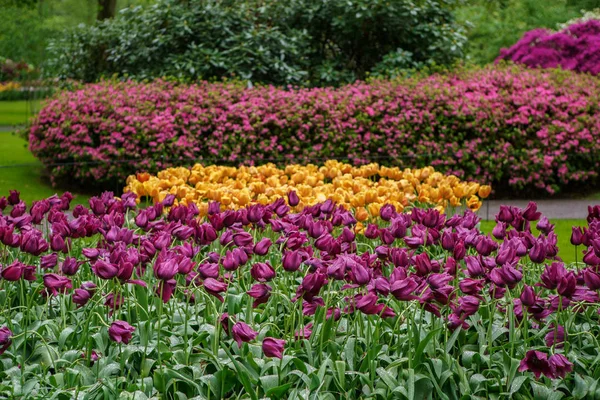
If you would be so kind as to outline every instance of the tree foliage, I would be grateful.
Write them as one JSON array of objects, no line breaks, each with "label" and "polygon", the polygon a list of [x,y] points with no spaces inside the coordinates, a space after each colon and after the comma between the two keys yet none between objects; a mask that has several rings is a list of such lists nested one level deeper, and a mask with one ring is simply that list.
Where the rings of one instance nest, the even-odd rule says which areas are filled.
[{"label": "tree foliage", "polygon": [[422,0],[418,1],[396,0],[294,0],[283,2],[272,0],[217,1],[213,0],[159,0],[151,6],[124,9],[115,19],[72,30],[51,43],[49,66],[52,73],[61,77],[95,81],[102,77],[115,75],[140,79],[169,76],[185,80],[220,78],[230,76],[266,83],[312,85],[339,84],[365,78],[371,70],[383,74],[390,69],[417,68],[428,65],[449,64],[462,56],[466,38],[463,25],[456,22],[453,13],[456,0]]}]

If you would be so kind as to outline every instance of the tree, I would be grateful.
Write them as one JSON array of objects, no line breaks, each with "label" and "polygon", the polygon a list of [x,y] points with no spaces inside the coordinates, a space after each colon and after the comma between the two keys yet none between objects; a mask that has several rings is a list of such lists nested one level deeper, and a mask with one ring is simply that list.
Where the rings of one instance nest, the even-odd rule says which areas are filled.
[{"label": "tree", "polygon": [[98,7],[97,20],[103,20],[112,18],[115,16],[117,7],[117,0],[98,0]]}]

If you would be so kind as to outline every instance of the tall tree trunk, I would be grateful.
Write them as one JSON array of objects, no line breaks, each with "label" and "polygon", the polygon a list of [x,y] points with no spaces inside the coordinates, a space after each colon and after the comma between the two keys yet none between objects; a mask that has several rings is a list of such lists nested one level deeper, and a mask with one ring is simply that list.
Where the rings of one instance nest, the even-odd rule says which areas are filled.
[{"label": "tall tree trunk", "polygon": [[98,7],[97,20],[103,20],[115,17],[116,12],[116,6],[117,0],[98,0]]}]

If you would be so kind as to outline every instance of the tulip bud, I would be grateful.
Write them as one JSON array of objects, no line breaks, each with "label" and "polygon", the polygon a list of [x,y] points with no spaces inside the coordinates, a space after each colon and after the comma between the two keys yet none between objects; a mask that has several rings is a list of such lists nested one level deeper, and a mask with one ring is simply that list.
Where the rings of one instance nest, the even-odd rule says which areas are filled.
[{"label": "tulip bud", "polygon": [[253,307],[257,307],[259,305],[267,302],[270,296],[272,289],[270,285],[264,284],[256,284],[246,293],[251,297],[255,299],[253,303]]},{"label": "tulip bud", "polygon": [[256,263],[252,266],[251,271],[251,276],[256,280],[260,282],[265,282],[270,280],[274,278],[276,274],[272,266],[267,262],[265,263]]},{"label": "tulip bud", "polygon": [[530,307],[534,305],[536,301],[536,294],[534,290],[531,286],[526,285],[525,284],[522,292],[520,296],[521,303],[525,306]]},{"label": "tulip bud", "polygon": [[108,330],[109,335],[110,339],[118,343],[123,343],[128,344],[132,337],[132,333],[136,330],[131,325],[124,321],[117,320],[112,323]]},{"label": "tulip bud", "polygon": [[266,238],[261,239],[254,247],[253,250],[254,254],[261,256],[263,256],[267,254],[272,244],[272,241],[268,238],[264,237]]},{"label": "tulip bud", "polygon": [[299,203],[299,198],[296,192],[296,191],[293,190],[288,193],[288,204],[292,207],[296,207]]},{"label": "tulip bud", "polygon": [[250,326],[243,322],[236,322],[232,328],[232,335],[234,339],[237,343],[240,348],[241,348],[243,342],[249,342],[255,339],[259,332],[252,330]]},{"label": "tulip bud", "polygon": [[11,344],[12,342],[12,331],[6,326],[4,326],[0,328],[0,355],[2,355],[8,348]]},{"label": "tulip bud", "polygon": [[66,257],[61,266],[61,270],[63,274],[67,275],[72,276],[76,274],[81,264],[82,263],[78,262],[75,258],[70,257]]},{"label": "tulip bud", "polygon": [[262,347],[264,354],[268,357],[274,357],[282,359],[284,347],[286,343],[286,341],[282,339],[276,339],[269,337],[267,337],[263,340]]},{"label": "tulip bud", "polygon": [[292,251],[288,251],[283,254],[282,265],[285,270],[289,272],[293,272],[298,270],[302,262],[302,258],[300,254],[297,250]]}]

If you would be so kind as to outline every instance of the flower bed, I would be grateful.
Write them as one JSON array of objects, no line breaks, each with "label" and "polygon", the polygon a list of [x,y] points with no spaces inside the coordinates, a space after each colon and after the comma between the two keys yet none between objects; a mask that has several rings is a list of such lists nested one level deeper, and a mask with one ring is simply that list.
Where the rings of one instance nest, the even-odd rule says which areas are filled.
[{"label": "flower bed", "polygon": [[[513,397],[548,398],[555,393],[582,399],[593,389],[598,366],[600,233],[600,207],[590,208],[589,229],[574,228],[573,241],[584,251],[583,264],[568,268],[558,258],[553,226],[531,204],[525,209],[502,207],[491,239],[477,230],[478,218],[470,211],[449,218],[433,209],[383,213],[380,221],[367,227],[364,236],[354,234],[356,219],[350,212],[327,201],[293,213],[282,198],[268,205],[221,211],[215,203],[201,220],[195,204],[175,206],[173,194],[147,209],[138,209],[133,193],[116,200],[109,192],[91,199],[89,208],[77,206],[68,218],[69,194],[37,202],[28,212],[16,192],[0,200],[0,278],[0,397],[87,397],[158,396],[181,398],[289,398],[311,396],[322,398],[440,398],[466,396],[491,398],[507,392]],[[541,233],[536,237],[530,231],[534,224]]]},{"label": "flower bed", "polygon": [[498,67],[481,70],[463,71],[453,75],[355,84],[340,88],[285,90],[272,87],[245,88],[239,85],[203,83],[189,86],[158,82],[145,84],[106,82],[59,94],[42,109],[30,130],[30,150],[45,164],[54,180],[66,180],[83,185],[115,185],[141,169],[153,173],[170,166],[190,165],[196,162],[240,164],[274,162],[278,164],[316,162],[332,159],[347,160],[355,165],[375,161],[388,166],[413,167],[433,166],[441,172],[454,174],[463,179],[492,184],[496,189],[532,189],[551,193],[571,185],[596,183],[600,164],[600,122],[598,115],[598,81],[591,77],[563,72]]},{"label": "flower bed", "polygon": [[255,167],[232,167],[195,165],[190,169],[181,167],[162,170],[155,177],[144,172],[128,177],[125,192],[135,193],[139,198],[150,196],[156,204],[170,194],[175,195],[178,202],[185,205],[195,202],[201,215],[207,215],[209,201],[219,202],[223,209],[237,209],[253,203],[268,204],[291,194],[294,199],[289,203],[297,210],[330,199],[346,209],[353,208],[359,221],[365,221],[368,215],[378,217],[382,206],[386,204],[393,206],[396,211],[401,211],[408,205],[435,206],[441,213],[448,207],[465,206],[474,211],[478,210],[491,191],[491,187],[473,182],[465,182],[452,175],[446,176],[429,167],[421,169],[403,170],[371,164],[358,167],[330,160],[321,167],[314,165],[304,166],[293,164],[281,169],[272,164]]}]

